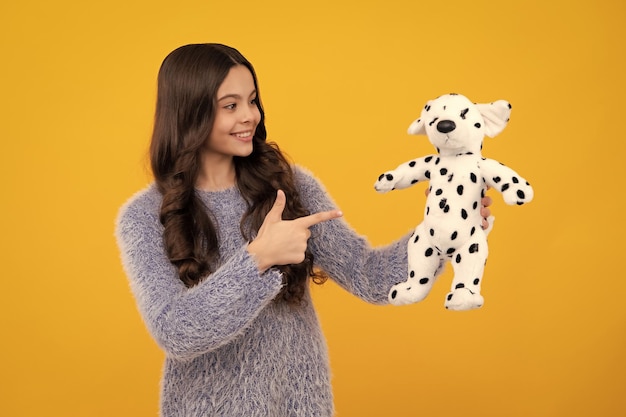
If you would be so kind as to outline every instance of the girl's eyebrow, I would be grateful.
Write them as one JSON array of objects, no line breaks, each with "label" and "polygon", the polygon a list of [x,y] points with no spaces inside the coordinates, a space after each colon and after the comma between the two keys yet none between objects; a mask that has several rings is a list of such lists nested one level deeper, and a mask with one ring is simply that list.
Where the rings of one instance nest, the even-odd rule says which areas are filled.
[{"label": "girl's eyebrow", "polygon": [[[229,98],[239,100],[242,98],[241,95],[232,93],[234,94],[227,94],[223,96],[218,99],[218,102]],[[253,90],[250,94],[249,96],[252,96],[256,94],[256,90]]]}]

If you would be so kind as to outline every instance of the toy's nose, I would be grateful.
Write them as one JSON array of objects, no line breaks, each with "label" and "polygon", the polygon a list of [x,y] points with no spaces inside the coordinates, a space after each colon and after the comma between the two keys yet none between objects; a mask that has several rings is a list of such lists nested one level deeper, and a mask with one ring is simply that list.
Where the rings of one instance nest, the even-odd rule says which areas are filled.
[{"label": "toy's nose", "polygon": [[456,128],[456,125],[454,121],[448,120],[442,120],[437,123],[437,130],[442,133],[448,133],[452,131]]}]

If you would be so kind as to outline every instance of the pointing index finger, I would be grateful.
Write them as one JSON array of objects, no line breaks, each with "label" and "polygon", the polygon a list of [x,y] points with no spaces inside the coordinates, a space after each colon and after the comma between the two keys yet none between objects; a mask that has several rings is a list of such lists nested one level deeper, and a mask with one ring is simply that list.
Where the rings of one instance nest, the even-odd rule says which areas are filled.
[{"label": "pointing index finger", "polygon": [[297,221],[303,225],[308,228],[319,223],[337,218],[342,216],[344,214],[339,210],[331,210],[329,211],[325,211],[316,213],[296,219],[295,221]]}]

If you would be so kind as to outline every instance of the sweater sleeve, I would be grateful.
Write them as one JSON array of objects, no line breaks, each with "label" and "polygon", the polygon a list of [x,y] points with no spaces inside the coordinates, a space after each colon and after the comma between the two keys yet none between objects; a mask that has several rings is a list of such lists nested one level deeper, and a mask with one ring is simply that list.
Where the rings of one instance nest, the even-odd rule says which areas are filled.
[{"label": "sweater sleeve", "polygon": [[167,355],[180,359],[190,359],[219,347],[241,334],[258,315],[261,310],[279,293],[282,285],[282,278],[279,271],[273,268],[260,275],[256,264],[244,246],[207,278],[192,288],[187,288],[178,277],[177,271],[166,256],[162,239],[163,228],[158,220],[158,205],[145,194],[141,194],[121,208],[116,224],[116,236],[124,268],[141,315],[150,333]]},{"label": "sweater sleeve", "polygon": [[[410,233],[387,245],[373,248],[366,238],[356,233],[342,217],[313,226],[309,245],[315,257],[315,264],[325,271],[330,277],[346,290],[365,301],[376,304],[388,304],[388,292],[392,286],[406,279],[408,261],[406,248]],[[312,213],[334,209],[336,205],[318,180],[299,166],[295,171],[299,188],[307,209]]]}]

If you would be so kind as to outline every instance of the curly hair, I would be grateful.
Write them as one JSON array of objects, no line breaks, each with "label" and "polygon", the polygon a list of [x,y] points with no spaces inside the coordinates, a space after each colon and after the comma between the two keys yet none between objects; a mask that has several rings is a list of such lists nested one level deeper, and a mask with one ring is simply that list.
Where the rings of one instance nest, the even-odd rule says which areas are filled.
[{"label": "curly hair", "polygon": [[[215,117],[217,90],[233,66],[242,65],[250,69],[257,92],[256,101],[261,117],[253,138],[253,152],[247,157],[234,157],[237,186],[247,203],[247,210],[241,220],[240,227],[242,235],[249,241],[254,237],[274,202],[277,190],[282,189],[287,197],[283,218],[293,219],[310,214],[304,208],[294,182],[292,167],[277,145],[266,140],[265,115],[260,97],[256,74],[250,62],[234,48],[219,44],[190,44],[175,49],[164,60],[158,73],[157,99],[154,126],[150,147],[150,160],[155,182],[163,198],[160,210],[160,221],[164,227],[163,238],[167,256],[178,271],[179,277],[187,287],[192,287],[210,275],[220,263],[219,241],[210,211],[200,200],[194,188],[201,169],[201,149],[210,136]],[[326,275],[313,269],[313,255],[307,250],[303,263],[278,266],[287,281],[279,297],[290,303],[299,303],[302,299],[308,278],[312,277],[315,282],[323,282]]]}]

